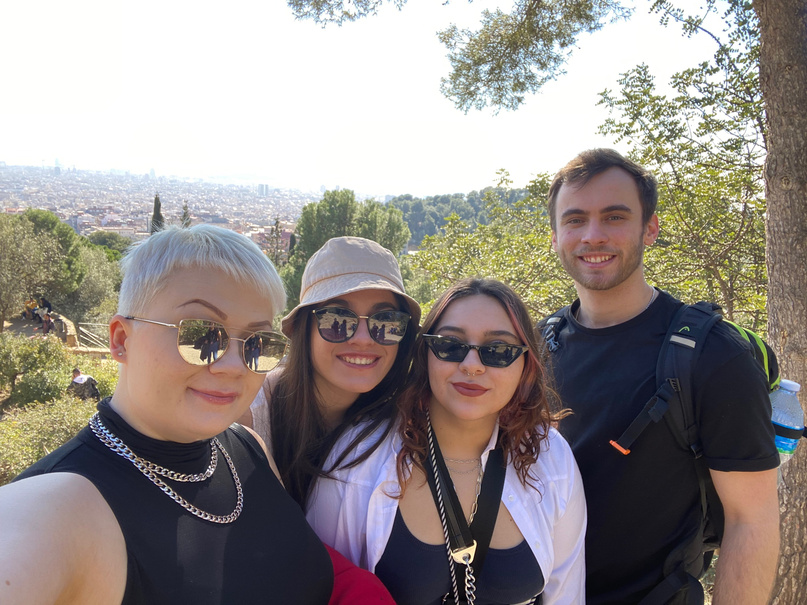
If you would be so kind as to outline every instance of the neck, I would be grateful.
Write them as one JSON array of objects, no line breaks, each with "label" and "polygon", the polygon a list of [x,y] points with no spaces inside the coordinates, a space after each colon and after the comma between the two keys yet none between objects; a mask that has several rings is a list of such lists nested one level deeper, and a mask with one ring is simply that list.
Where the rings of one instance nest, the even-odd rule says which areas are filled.
[{"label": "neck", "polygon": [[464,421],[445,414],[440,406],[431,404],[430,409],[430,416],[433,431],[444,457],[464,460],[476,458],[480,458],[488,445],[496,425],[496,418],[470,421]]},{"label": "neck", "polygon": [[656,295],[656,290],[645,281],[643,276],[639,274],[639,279],[630,284],[628,280],[609,290],[592,290],[576,285],[580,304],[576,317],[579,323],[588,328],[604,328],[624,323],[646,310]]},{"label": "neck", "polygon": [[331,388],[330,389],[328,384],[322,386],[315,377],[315,389],[318,408],[324,420],[326,427],[329,432],[336,428],[343,420],[346,412],[357,399],[359,395],[356,393],[351,393]]}]

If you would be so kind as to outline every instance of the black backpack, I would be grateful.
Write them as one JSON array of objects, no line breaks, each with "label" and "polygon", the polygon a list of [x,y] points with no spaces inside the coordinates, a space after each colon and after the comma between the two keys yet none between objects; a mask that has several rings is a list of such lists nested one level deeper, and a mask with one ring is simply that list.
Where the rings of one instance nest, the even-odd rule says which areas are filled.
[{"label": "black backpack", "polygon": [[[724,319],[719,312],[721,307],[713,303],[701,301],[693,305],[684,304],[677,312],[670,324],[658,357],[656,371],[656,391],[637,416],[619,438],[610,441],[611,445],[627,456],[633,443],[650,423],[665,419],[681,446],[690,451],[693,455],[698,476],[701,499],[701,526],[689,543],[683,544],[669,556],[664,571],[666,579],[641,601],[640,605],[664,604],[685,585],[690,585],[690,602],[702,603],[703,595],[701,584],[685,567],[683,562],[700,553],[703,557],[702,572],[708,567],[715,549],[719,548],[723,536],[724,522],[723,509],[714,487],[708,467],[703,459],[692,394],[694,368],[709,332],[716,323],[723,321],[735,329],[738,339],[747,344],[768,378],[769,390],[775,390],[780,380],[778,363],[774,352],[764,340],[753,332]],[[550,352],[556,351],[559,347],[557,337],[566,321],[567,305],[537,325]],[[774,425],[779,435],[780,427]]]}]

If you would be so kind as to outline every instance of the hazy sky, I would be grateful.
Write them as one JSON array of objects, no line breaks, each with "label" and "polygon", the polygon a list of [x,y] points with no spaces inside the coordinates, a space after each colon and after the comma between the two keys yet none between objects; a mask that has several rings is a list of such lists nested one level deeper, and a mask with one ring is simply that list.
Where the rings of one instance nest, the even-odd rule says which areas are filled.
[{"label": "hazy sky", "polygon": [[630,22],[608,25],[595,35],[582,37],[565,74],[515,112],[459,112],[438,90],[450,67],[435,32],[451,23],[475,28],[482,9],[497,2],[414,0],[400,12],[388,5],[379,16],[327,30],[307,21],[296,21],[281,0],[232,0],[226,3],[203,0],[75,0],[45,1],[0,3],[0,53],[4,86],[0,95],[0,161],[12,164],[75,166],[80,169],[116,169],[205,178],[241,175],[272,186],[315,190],[340,186],[368,195],[462,193],[494,184],[498,168],[508,169],[516,186],[524,186],[537,172],[554,172],[583,148],[615,145],[595,132],[607,113],[596,105],[598,91],[615,87],[620,73],[645,60],[662,83],[672,72],[707,57],[712,49],[707,39],[685,40],[676,26],[663,29],[642,0]]}]

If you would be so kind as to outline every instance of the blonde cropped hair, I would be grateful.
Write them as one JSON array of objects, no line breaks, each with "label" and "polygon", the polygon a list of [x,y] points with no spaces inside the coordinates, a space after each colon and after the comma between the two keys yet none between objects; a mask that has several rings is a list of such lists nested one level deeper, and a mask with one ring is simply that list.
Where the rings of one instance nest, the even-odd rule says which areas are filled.
[{"label": "blonde cropped hair", "polygon": [[223,228],[204,224],[199,224],[189,228],[169,227],[132,246],[121,261],[123,275],[118,304],[118,313],[122,315],[137,315],[142,313],[167,283],[173,273],[185,269],[220,270],[239,282],[254,288],[260,293],[260,300],[269,300],[268,315],[272,317],[284,310],[286,302],[286,293],[282,282],[273,264],[254,242],[242,235]]}]

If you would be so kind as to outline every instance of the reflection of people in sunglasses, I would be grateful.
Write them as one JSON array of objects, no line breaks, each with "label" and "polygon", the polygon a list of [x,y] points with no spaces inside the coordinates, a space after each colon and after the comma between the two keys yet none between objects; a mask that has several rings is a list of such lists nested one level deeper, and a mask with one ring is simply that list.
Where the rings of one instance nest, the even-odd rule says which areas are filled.
[{"label": "reflection of people in sunglasses", "polygon": [[[355,237],[340,237],[329,240],[308,262],[303,275],[299,304],[283,319],[282,330],[291,340],[287,362],[268,375],[264,391],[251,406],[251,415],[241,420],[251,424],[270,443],[286,487],[302,506],[310,495],[313,478],[319,474],[331,444],[359,416],[369,419],[369,431],[393,413],[395,403],[392,397],[404,382],[420,316],[419,304],[406,295],[397,261],[392,253],[373,241]],[[378,316],[388,325],[388,318],[400,323],[402,335],[390,340],[375,322]],[[362,450],[373,451],[373,440],[362,444]],[[345,450],[352,451],[362,439],[358,439]]]},{"label": "reflection of people in sunglasses", "polygon": [[[153,234],[125,257],[118,312],[110,324],[110,353],[119,364],[119,380],[113,396],[99,403],[98,412],[72,441],[41,460],[0,491],[0,566],[7,581],[0,583],[0,600],[4,603],[252,603],[267,599],[280,603],[328,603],[333,582],[333,568],[327,552],[271,469],[268,456],[255,435],[232,423],[248,408],[265,376],[247,368],[246,343],[265,333],[270,347],[273,315],[285,305],[284,287],[271,263],[255,244],[239,234],[203,224],[186,229],[172,228]],[[219,353],[207,366],[195,346],[202,335],[211,335]]]},{"label": "reflection of people in sunglasses", "polygon": [[[384,435],[383,443],[356,465],[344,464],[318,481],[306,516],[321,538],[380,577],[399,605],[466,601],[466,574],[472,574],[477,602],[530,603],[540,595],[544,604],[584,603],[584,545],[586,510],[581,478],[568,444],[552,426],[565,414],[551,408],[547,376],[526,306],[509,287],[495,280],[465,279],[452,286],[435,303],[422,326],[406,388],[398,397],[399,420],[376,428],[374,435]],[[366,425],[359,424],[341,436],[325,466],[330,469],[339,458],[342,448],[365,435]],[[476,542],[476,548],[463,551],[472,565],[452,561],[444,537],[462,535],[455,528],[469,532],[468,538],[448,538],[451,551]]]}]

